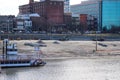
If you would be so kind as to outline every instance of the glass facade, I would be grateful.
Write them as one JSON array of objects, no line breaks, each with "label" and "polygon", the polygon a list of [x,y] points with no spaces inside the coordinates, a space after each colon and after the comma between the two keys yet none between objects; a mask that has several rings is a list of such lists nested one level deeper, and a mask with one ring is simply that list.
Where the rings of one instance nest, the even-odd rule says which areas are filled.
[{"label": "glass facade", "polygon": [[102,3],[102,27],[106,27],[107,29],[111,29],[112,26],[119,26],[120,28],[120,0],[103,0]]},{"label": "glass facade", "polygon": [[107,30],[108,28],[108,30],[112,28],[112,26],[116,27],[120,27],[120,0],[91,0],[93,1],[89,0],[84,2],[83,2],[80,4],[76,5],[72,5],[71,8],[71,12],[74,14],[86,14],[94,16],[96,19],[97,17],[98,23],[98,30],[102,30],[105,26]]},{"label": "glass facade", "polygon": [[89,4],[90,3],[86,4],[80,4],[71,6],[71,12],[75,14],[86,14],[94,16],[98,18],[99,18],[99,3],[95,3]]}]

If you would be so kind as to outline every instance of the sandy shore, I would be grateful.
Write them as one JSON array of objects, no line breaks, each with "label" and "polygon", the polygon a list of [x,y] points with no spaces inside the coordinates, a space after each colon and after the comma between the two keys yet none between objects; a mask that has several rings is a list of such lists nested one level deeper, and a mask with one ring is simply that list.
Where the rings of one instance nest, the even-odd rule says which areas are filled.
[{"label": "sandy shore", "polygon": [[[41,47],[41,48],[43,52],[43,53],[42,57],[45,58],[56,58],[54,57],[60,58],[60,57],[62,58],[67,57],[71,58],[72,56],[73,58],[80,57],[86,57],[101,56],[120,56],[120,41],[110,41],[98,42],[98,50],[97,52],[93,52],[95,51],[96,43],[95,41],[57,41],[57,44],[55,40],[43,40],[43,42],[48,46],[46,47]],[[15,41],[10,41],[13,42],[17,43],[18,48],[18,52],[24,54],[31,54],[35,53],[34,48],[34,47],[29,46],[25,46],[24,43],[35,43],[38,41],[36,40],[18,40],[20,41],[13,40]],[[2,45],[1,47],[1,51],[0,53],[2,53]],[[0,42],[1,46],[2,44],[2,42]]]}]

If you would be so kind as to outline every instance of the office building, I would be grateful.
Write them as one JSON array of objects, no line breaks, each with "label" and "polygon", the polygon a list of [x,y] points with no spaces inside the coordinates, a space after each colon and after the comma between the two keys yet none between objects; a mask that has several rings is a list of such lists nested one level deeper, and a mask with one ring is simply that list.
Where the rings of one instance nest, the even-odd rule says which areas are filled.
[{"label": "office building", "polygon": [[75,14],[86,14],[90,16],[92,16],[97,19],[98,27],[97,31],[98,30],[102,30],[104,28],[108,29],[108,30],[112,28],[112,26],[117,27],[119,27],[120,25],[120,7],[119,3],[120,5],[120,0],[87,0],[89,1],[85,1],[80,4],[74,5],[71,6],[71,12]]}]

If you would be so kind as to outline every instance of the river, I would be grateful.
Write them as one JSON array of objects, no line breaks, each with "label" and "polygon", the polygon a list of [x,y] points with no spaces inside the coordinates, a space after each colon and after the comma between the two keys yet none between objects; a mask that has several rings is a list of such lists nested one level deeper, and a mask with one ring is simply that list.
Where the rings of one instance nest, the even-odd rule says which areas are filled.
[{"label": "river", "polygon": [[0,75],[0,80],[119,80],[120,78],[120,60],[118,57],[117,59],[113,58],[111,58],[105,59],[103,58],[95,59],[61,59],[53,60],[55,59],[50,60],[46,60],[47,64],[45,66],[41,67],[32,67],[18,68],[14,68],[2,69],[2,73]]}]

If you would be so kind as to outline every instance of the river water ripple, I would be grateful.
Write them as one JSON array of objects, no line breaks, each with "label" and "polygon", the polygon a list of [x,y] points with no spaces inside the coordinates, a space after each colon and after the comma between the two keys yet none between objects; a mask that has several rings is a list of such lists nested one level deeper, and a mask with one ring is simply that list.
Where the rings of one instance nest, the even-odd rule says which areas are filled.
[{"label": "river water ripple", "polygon": [[45,66],[41,67],[34,67],[16,68],[2,69],[2,73],[0,75],[0,80],[119,80],[120,78],[120,59],[66,59],[62,60],[46,60],[47,64]]}]

